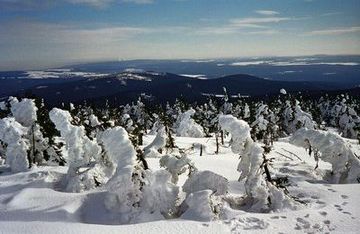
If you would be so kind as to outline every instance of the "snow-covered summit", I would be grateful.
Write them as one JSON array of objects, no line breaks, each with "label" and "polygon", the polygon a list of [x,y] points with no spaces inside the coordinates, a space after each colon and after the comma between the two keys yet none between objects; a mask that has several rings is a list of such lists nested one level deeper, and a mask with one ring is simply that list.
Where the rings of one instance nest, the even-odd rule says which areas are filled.
[{"label": "snow-covered summit", "polygon": [[26,71],[25,74],[24,78],[33,79],[55,79],[80,78],[86,78],[103,77],[108,75],[108,73],[103,73],[87,72],[75,71],[71,69],[50,69],[46,70],[38,70]]},{"label": "snow-covered summit", "polygon": [[133,80],[152,81],[153,79],[153,77],[159,76],[163,76],[167,73],[159,73],[151,71],[147,71],[142,69],[130,68],[128,68],[123,71],[119,73],[116,74],[116,78],[119,80]]}]

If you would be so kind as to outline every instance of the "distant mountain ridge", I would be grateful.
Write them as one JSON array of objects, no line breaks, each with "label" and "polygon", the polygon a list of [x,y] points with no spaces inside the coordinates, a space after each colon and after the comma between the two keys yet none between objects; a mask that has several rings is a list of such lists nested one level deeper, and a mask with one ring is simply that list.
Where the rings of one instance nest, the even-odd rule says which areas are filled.
[{"label": "distant mountain ridge", "polygon": [[[33,95],[34,96],[44,98],[49,105],[58,105],[69,102],[80,103],[85,100],[97,103],[102,104],[107,100],[114,105],[125,104],[134,101],[140,96],[154,103],[159,103],[172,102],[177,98],[181,98],[191,102],[201,102],[206,100],[209,95],[219,95],[223,94],[223,87],[226,87],[229,95],[235,96],[239,95],[246,96],[263,96],[277,94],[283,88],[289,92],[304,91],[337,90],[337,87],[328,83],[316,82],[293,82],[269,80],[249,75],[242,74],[226,76],[214,79],[200,79],[168,73],[149,72],[140,70],[129,70],[124,72],[109,75],[101,77],[97,77],[78,79],[69,79],[63,80],[59,79],[27,80],[23,80],[20,82],[36,82],[27,86],[20,90],[15,91],[10,89],[4,90],[4,88],[0,89],[2,96],[10,95],[25,96]],[[19,80],[15,79],[9,79],[7,80],[13,88]]]}]

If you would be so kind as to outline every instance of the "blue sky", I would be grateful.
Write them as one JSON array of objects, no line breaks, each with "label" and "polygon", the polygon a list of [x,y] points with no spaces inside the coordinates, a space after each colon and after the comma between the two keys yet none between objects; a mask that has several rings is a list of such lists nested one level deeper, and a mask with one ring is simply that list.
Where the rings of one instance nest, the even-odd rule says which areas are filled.
[{"label": "blue sky", "polygon": [[127,59],[139,59],[218,58],[231,57],[301,55],[322,54],[360,54],[360,0],[354,0],[116,0],[6,0],[0,0],[0,70],[23,69],[60,66],[66,64],[82,62]]}]

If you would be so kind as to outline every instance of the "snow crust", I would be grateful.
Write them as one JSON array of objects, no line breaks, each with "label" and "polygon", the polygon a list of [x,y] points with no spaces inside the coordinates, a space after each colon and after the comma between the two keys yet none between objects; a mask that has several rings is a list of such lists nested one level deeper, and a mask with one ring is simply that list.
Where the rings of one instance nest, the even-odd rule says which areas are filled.
[{"label": "snow crust", "polygon": [[[304,233],[308,232],[321,233],[329,232],[334,233],[357,233],[360,227],[359,223],[360,212],[358,208],[358,199],[360,195],[360,189],[359,184],[330,184],[322,179],[325,172],[332,168],[330,164],[320,161],[318,169],[314,171],[315,161],[313,157],[309,157],[304,148],[289,144],[287,137],[274,143],[274,148],[268,157],[275,158],[272,169],[276,175],[287,174],[292,185],[288,187],[290,193],[307,204],[297,211],[285,210],[278,212],[263,213],[249,212],[245,206],[230,207],[210,190],[203,190],[186,199],[188,204],[192,204],[179,219],[164,219],[156,205],[164,211],[169,207],[167,201],[172,201],[171,196],[165,195],[161,181],[168,181],[169,175],[166,171],[160,171],[159,159],[155,158],[148,159],[149,166],[157,178],[146,176],[146,184],[143,188],[144,194],[146,189],[151,189],[147,196],[147,201],[140,199],[145,210],[141,209],[132,214],[134,224],[118,225],[121,215],[116,215],[115,210],[109,211],[104,204],[107,189],[102,188],[81,193],[66,193],[57,191],[59,178],[67,174],[67,167],[39,167],[20,173],[13,174],[8,171],[6,167],[0,165],[0,217],[1,233],[48,233],[50,229],[52,233],[185,233],[279,233]],[[227,199],[240,199],[245,194],[244,181],[238,181],[238,173],[235,168],[239,159],[227,145],[232,141],[230,137],[225,138],[225,144],[218,155],[214,155],[215,145],[215,140],[206,138],[189,138],[177,137],[175,143],[181,147],[188,147],[195,143],[207,144],[209,150],[200,158],[197,151],[189,152],[188,157],[197,167],[199,171],[211,171],[224,177],[229,180],[229,187]],[[356,154],[360,153],[360,148],[356,141],[344,139]],[[145,146],[151,143],[155,136],[146,135],[144,139]],[[180,187],[186,180],[187,173],[179,175],[179,183]],[[168,186],[174,188],[171,182]],[[149,181],[159,181],[155,183]],[[154,199],[158,196],[159,200]]]}]

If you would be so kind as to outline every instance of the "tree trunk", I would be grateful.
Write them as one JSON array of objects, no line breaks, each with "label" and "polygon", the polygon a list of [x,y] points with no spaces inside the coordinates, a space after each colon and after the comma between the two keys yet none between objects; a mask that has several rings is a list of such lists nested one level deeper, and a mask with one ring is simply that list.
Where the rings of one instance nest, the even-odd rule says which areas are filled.
[{"label": "tree trunk", "polygon": [[218,154],[219,152],[219,146],[218,133],[215,134],[216,144],[216,149],[215,154]]},{"label": "tree trunk", "polygon": [[143,134],[141,131],[138,136],[138,145],[143,145]]}]

